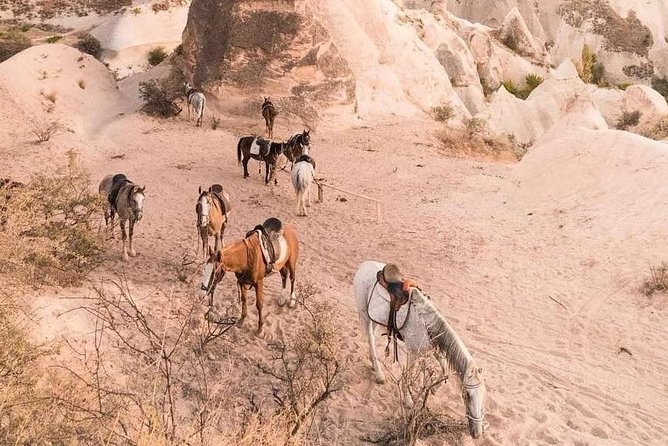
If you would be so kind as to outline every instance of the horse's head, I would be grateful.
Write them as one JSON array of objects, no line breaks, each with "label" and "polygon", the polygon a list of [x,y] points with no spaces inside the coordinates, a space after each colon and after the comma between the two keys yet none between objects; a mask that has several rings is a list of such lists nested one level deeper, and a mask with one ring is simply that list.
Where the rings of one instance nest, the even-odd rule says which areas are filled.
[{"label": "horse's head", "polygon": [[201,186],[198,191],[199,193],[199,197],[196,205],[197,221],[198,227],[202,228],[206,227],[209,223],[210,204],[209,199],[209,190],[202,191]]},{"label": "horse's head", "polygon": [[143,216],[143,207],[145,196],[144,192],[145,190],[145,186],[141,187],[134,185],[132,190],[130,194],[130,198],[129,203],[131,212],[134,216],[134,220],[137,222],[141,220]]},{"label": "horse's head", "polygon": [[[309,146],[310,144],[310,130],[304,130],[301,135],[301,142],[303,146]],[[305,154],[309,154],[308,153],[307,151],[303,153]],[[304,148],[304,150],[307,150],[308,149]]]},{"label": "horse's head", "polygon": [[185,82],[183,83],[184,89],[184,90],[187,94],[192,88],[192,87],[189,82]]},{"label": "horse's head", "polygon": [[204,266],[202,280],[200,287],[200,293],[201,297],[208,296],[212,297],[218,283],[222,280],[225,275],[225,271],[223,263],[223,258],[222,249],[215,252],[209,247],[209,257],[206,264]]},{"label": "horse's head", "polygon": [[470,435],[474,438],[478,438],[483,435],[489,424],[485,418],[484,409],[484,403],[486,391],[483,375],[483,369],[478,367],[473,360],[468,367],[462,383],[462,388],[463,396],[466,407],[466,416],[468,420],[468,426]]}]

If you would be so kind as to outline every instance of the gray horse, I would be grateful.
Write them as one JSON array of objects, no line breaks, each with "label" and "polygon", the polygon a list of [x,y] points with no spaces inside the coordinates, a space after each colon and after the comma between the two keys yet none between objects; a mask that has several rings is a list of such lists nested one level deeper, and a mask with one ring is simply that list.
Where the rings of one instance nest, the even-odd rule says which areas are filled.
[{"label": "gray horse", "polygon": [[203,93],[193,88],[187,81],[184,85],[188,109],[188,120],[191,121],[191,108],[194,113],[197,121],[196,125],[199,127],[202,123],[204,110],[206,103],[206,99]]},{"label": "gray horse", "polygon": [[[113,239],[113,226],[115,214],[119,214],[123,245],[123,259],[127,261],[129,256],[133,257],[137,255],[133,247],[133,233],[135,224],[142,219],[145,187],[140,187],[131,181],[123,174],[111,174],[104,177],[99,186],[99,194],[106,199],[105,209],[104,214],[107,227],[111,226],[111,233]],[[129,220],[129,248],[126,244],[127,237],[125,224]]]}]

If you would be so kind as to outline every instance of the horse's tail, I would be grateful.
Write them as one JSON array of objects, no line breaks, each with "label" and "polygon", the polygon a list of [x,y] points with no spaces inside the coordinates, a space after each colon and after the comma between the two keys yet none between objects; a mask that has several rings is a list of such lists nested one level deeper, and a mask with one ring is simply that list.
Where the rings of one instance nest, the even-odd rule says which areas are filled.
[{"label": "horse's tail", "polygon": [[241,162],[242,152],[241,146],[243,139],[244,138],[240,138],[240,139],[237,146],[237,157],[238,163],[240,166]]},{"label": "horse's tail", "polygon": [[309,187],[312,182],[313,178],[313,171],[312,167],[310,163],[305,162],[303,163],[297,163],[294,170],[292,177],[292,182],[295,189],[298,193],[305,191]]},{"label": "horse's tail", "polygon": [[206,105],[206,95],[205,97],[202,93],[202,98],[200,115],[199,119],[203,120],[205,107]]}]

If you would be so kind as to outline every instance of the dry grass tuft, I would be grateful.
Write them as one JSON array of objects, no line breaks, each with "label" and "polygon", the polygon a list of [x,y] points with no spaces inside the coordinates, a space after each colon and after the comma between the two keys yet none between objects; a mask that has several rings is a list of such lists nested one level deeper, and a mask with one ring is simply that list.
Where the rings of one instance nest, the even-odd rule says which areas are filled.
[{"label": "dry grass tuft", "polygon": [[668,140],[668,116],[663,116],[648,120],[639,126],[638,133],[648,138],[660,141],[663,140]]},{"label": "dry grass tuft", "polygon": [[650,266],[650,275],[645,280],[642,287],[642,290],[645,295],[649,297],[656,293],[664,293],[668,291],[668,264],[664,262],[658,267]]},{"label": "dry grass tuft", "polygon": [[442,151],[450,156],[459,157],[469,157],[498,160],[513,161],[518,161],[524,156],[531,144],[518,143],[512,135],[504,135],[497,137],[488,136],[485,123],[478,118],[471,118],[465,122],[465,128],[446,127],[436,133],[436,137],[440,141]]},{"label": "dry grass tuft", "polygon": [[55,121],[43,122],[38,122],[36,121],[32,123],[32,131],[33,135],[37,138],[37,143],[45,142],[49,141],[49,140],[63,129],[63,128],[59,121]]}]

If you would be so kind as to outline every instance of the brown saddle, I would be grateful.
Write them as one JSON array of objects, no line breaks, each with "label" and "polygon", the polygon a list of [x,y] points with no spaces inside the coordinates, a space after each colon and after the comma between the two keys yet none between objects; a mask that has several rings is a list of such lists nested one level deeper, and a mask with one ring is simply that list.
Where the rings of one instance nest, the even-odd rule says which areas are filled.
[{"label": "brown saddle", "polygon": [[388,263],[377,274],[377,282],[386,289],[390,296],[390,308],[387,323],[387,329],[388,343],[386,351],[389,355],[389,344],[393,339],[395,344],[395,362],[398,358],[396,343],[397,338],[403,341],[396,319],[397,311],[404,305],[408,303],[410,296],[408,285],[412,283],[404,279],[402,274],[399,268],[396,264]]},{"label": "brown saddle", "polygon": [[281,254],[280,239],[283,232],[283,226],[281,221],[276,218],[269,218],[262,224],[257,226],[246,234],[246,238],[258,232],[260,244],[266,264],[266,275],[272,272],[276,261],[280,258]]},{"label": "brown saddle", "polygon": [[231,211],[231,206],[229,202],[223,194],[223,189],[222,185],[218,184],[213,184],[210,189],[214,198],[218,200],[220,206],[223,214],[224,215]]}]

